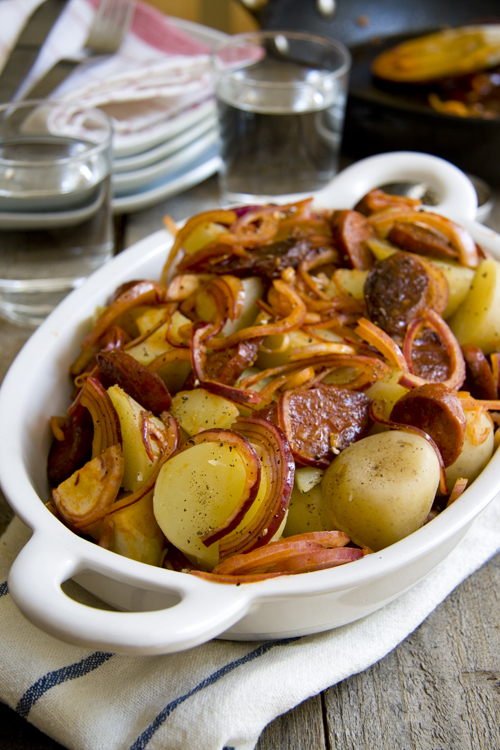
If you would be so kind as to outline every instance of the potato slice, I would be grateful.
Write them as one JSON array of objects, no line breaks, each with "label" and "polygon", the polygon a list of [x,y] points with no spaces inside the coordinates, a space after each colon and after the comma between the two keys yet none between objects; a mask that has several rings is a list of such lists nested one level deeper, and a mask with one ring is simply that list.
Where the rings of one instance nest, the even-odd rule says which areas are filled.
[{"label": "potato slice", "polygon": [[302,493],[295,485],[291,496],[286,525],[283,534],[286,537],[313,531],[330,530],[334,529],[333,524],[328,514],[323,498],[321,486],[317,484],[307,491]]},{"label": "potato slice", "polygon": [[442,315],[445,320],[449,319],[463,302],[467,295],[471,287],[475,273],[473,269],[451,262],[444,261],[436,259],[430,259],[428,261],[438,267],[443,273],[448,283],[449,293],[449,297],[447,305]]},{"label": "potato slice", "polygon": [[193,254],[209,243],[214,241],[222,234],[227,233],[228,229],[226,226],[213,222],[206,222],[196,226],[184,242],[183,247],[187,254]]},{"label": "potato slice", "polygon": [[183,552],[193,562],[204,569],[211,569],[219,560],[219,541],[207,547],[201,542],[201,536],[210,530],[219,526],[233,513],[244,491],[247,475],[243,459],[232,446],[221,442],[201,442],[169,459],[161,469],[155,486],[154,497],[154,514],[160,526],[170,542]]},{"label": "potato slice", "polygon": [[377,399],[385,401],[385,417],[389,419],[393,406],[409,390],[398,384],[399,380],[403,374],[401,370],[393,370],[387,375],[373,384],[366,390],[366,394],[373,400]]},{"label": "potato slice", "polygon": [[453,488],[455,482],[459,477],[467,478],[469,484],[476,478],[490,460],[494,449],[494,429],[490,417],[484,412],[478,415],[477,419],[474,411],[465,411],[467,423],[464,443],[461,453],[455,462],[446,468],[446,474],[449,491]]},{"label": "potato slice", "polygon": [[399,248],[388,241],[378,238],[374,237],[366,240],[366,243],[377,260],[383,260],[395,252],[399,252]]},{"label": "potato slice", "polygon": [[481,262],[477,268],[469,292],[453,316],[449,319],[448,324],[461,345],[469,343],[480,347],[486,355],[500,349],[500,263],[493,259],[486,259]]},{"label": "potato slice", "polygon": [[140,335],[143,335],[160,323],[165,317],[167,313],[165,307],[156,306],[148,308],[137,317],[136,322]]},{"label": "potato slice", "polygon": [[[146,366],[163,353],[169,351],[174,348],[166,339],[167,332],[173,342],[181,343],[179,331],[183,326],[192,324],[190,320],[178,311],[174,311],[171,321],[166,322],[155,330],[141,342],[126,350],[128,354],[132,356],[142,364]],[[182,388],[191,370],[191,365],[189,361],[175,361],[163,367],[158,373],[171,393],[175,393]],[[149,312],[139,319],[138,324],[145,326],[147,331],[158,322],[165,313],[163,309],[158,317]]]},{"label": "potato slice", "polygon": [[324,475],[324,471],[320,469],[308,467],[300,468],[295,470],[295,485],[301,493],[306,493],[320,483]]},{"label": "potato slice", "polygon": [[342,268],[336,270],[332,279],[325,292],[330,296],[333,297],[339,294],[346,294],[355,299],[364,300],[364,285],[369,271],[356,269],[346,269]]},{"label": "potato slice", "polygon": [[195,435],[201,430],[216,428],[229,428],[234,421],[239,415],[239,410],[233,403],[219,395],[211,393],[201,387],[190,391],[181,391],[173,397],[172,402],[171,412],[188,435]]},{"label": "potato slice", "polygon": [[[149,457],[142,437],[141,416],[145,411],[143,407],[118,386],[109,387],[107,391],[118,415],[121,428],[125,468],[123,474],[122,486],[127,491],[136,492],[152,474],[160,452],[158,444],[152,439],[151,448],[153,455],[153,461]],[[148,413],[148,418],[160,431],[165,429],[162,421]]]},{"label": "potato slice", "polygon": [[160,564],[160,557],[165,544],[165,537],[154,516],[153,509],[152,491],[136,502],[118,511],[107,516],[104,522],[101,538],[107,538],[106,548],[125,557],[156,566]]}]

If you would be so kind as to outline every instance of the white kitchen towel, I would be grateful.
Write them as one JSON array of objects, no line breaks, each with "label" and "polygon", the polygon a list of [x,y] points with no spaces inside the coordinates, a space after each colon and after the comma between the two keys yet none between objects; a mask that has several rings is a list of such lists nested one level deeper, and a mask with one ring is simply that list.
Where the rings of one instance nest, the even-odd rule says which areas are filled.
[{"label": "white kitchen towel", "polygon": [[[131,28],[117,54],[78,68],[50,97],[77,102],[79,106],[100,107],[112,117],[119,146],[125,147],[127,134],[144,131],[149,137],[151,129],[191,109],[213,99],[210,69],[209,47],[178,27],[157,9],[138,1],[135,5]],[[60,59],[67,58],[85,60],[84,43],[100,0],[69,0],[44,44],[32,70],[17,94],[18,98],[24,96],[31,86]],[[41,0],[3,0],[0,4],[0,72],[8,58],[9,51],[31,12],[40,4]]]},{"label": "white kitchen towel", "polygon": [[37,8],[41,4],[43,0],[2,0],[2,4],[0,10],[0,72],[2,71],[14,46],[18,39],[29,17]]},{"label": "white kitchen towel", "polygon": [[[326,633],[294,639],[263,642],[232,642],[215,640],[191,650],[172,655],[140,657],[117,655],[68,645],[38,630],[20,614],[9,594],[7,580],[9,566],[31,533],[15,518],[0,541],[0,698],[33,724],[71,750],[253,750],[264,727],[277,716],[328,687],[373,665],[403,641],[458,584],[500,550],[500,496],[495,499],[475,522],[463,540],[437,569],[391,604],[362,620]],[[90,602],[92,597],[72,583],[79,601]]]}]

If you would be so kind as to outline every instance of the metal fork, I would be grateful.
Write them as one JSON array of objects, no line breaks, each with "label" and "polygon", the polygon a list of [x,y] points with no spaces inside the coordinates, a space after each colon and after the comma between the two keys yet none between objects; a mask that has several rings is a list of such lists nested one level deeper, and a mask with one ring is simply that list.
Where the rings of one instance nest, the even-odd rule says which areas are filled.
[{"label": "metal fork", "polygon": [[134,6],[134,0],[101,0],[83,48],[86,55],[83,59],[61,59],[38,81],[27,91],[23,93],[23,99],[41,99],[45,98],[66,79],[77,66],[102,57],[113,55],[120,47],[131,23]]},{"label": "metal fork", "polygon": [[119,49],[131,22],[134,3],[133,0],[102,0],[97,11],[84,47],[93,55],[112,55]]}]

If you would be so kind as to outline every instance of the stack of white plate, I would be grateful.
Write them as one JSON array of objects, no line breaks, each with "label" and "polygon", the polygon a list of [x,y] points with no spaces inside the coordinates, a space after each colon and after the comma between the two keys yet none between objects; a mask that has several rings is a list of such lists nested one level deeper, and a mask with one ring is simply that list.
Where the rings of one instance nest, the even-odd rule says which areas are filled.
[{"label": "stack of white plate", "polygon": [[138,139],[135,145],[122,150],[115,148],[113,166],[113,208],[116,213],[128,212],[143,209],[192,187],[218,171],[220,164],[216,115],[214,101],[209,101],[164,124],[161,133],[157,128],[152,139]]},{"label": "stack of white plate", "polygon": [[[124,213],[144,209],[194,186],[217,172],[220,166],[215,100],[211,99],[172,118],[146,132],[139,133],[134,137],[129,134],[121,142],[118,138],[114,142],[113,181],[113,208],[115,213]],[[212,48],[227,36],[220,31],[180,19],[169,17],[171,21],[195,38]]]}]

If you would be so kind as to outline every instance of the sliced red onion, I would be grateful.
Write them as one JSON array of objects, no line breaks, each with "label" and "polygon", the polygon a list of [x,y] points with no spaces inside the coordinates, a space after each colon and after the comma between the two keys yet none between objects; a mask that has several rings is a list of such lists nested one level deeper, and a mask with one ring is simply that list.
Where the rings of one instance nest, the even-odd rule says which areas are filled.
[{"label": "sliced red onion", "polygon": [[114,445],[122,443],[120,423],[118,416],[111,400],[106,390],[99,380],[90,376],[86,381],[80,396],[80,404],[88,409],[91,415],[94,425],[94,435],[92,447],[92,456],[93,458],[101,454]]},{"label": "sliced red onion", "polygon": [[288,442],[280,428],[274,424],[263,419],[251,417],[239,417],[233,428],[251,443],[259,447],[261,454],[261,459],[268,483],[267,492],[255,514],[238,532],[226,536],[221,540],[219,548],[220,559],[222,560],[235,554],[249,551],[267,544],[278,531],[286,515],[294,482],[295,466]]},{"label": "sliced red onion", "polygon": [[358,548],[350,548],[345,546],[350,540],[348,536],[341,532],[334,531],[311,534],[305,533],[270,543],[246,553],[235,555],[220,563],[213,569],[212,573],[223,576],[239,576],[251,574],[284,573],[299,573],[331,567],[353,561],[362,558],[365,554],[363,550]]},{"label": "sliced red onion", "polygon": [[86,520],[85,524],[94,523],[104,517],[131,505],[141,499],[146,495],[150,494],[152,499],[156,482],[159,472],[166,460],[171,456],[178,446],[179,432],[178,424],[173,416],[167,413],[163,413],[161,417],[165,427],[163,434],[163,441],[160,455],[155,466],[152,474],[144,484],[136,491],[119,499],[109,507],[97,512],[93,513],[90,521]]},{"label": "sliced red onion", "polygon": [[427,325],[437,333],[446,349],[450,363],[450,373],[448,378],[441,382],[453,390],[458,390],[465,380],[466,370],[464,357],[459,343],[451,330],[441,316],[429,307],[424,311],[422,316],[414,320],[408,328],[403,346],[403,353],[408,365],[410,372],[404,372],[398,383],[407,389],[426,384],[430,381],[412,373],[412,359],[411,352],[416,336],[423,325]]}]

